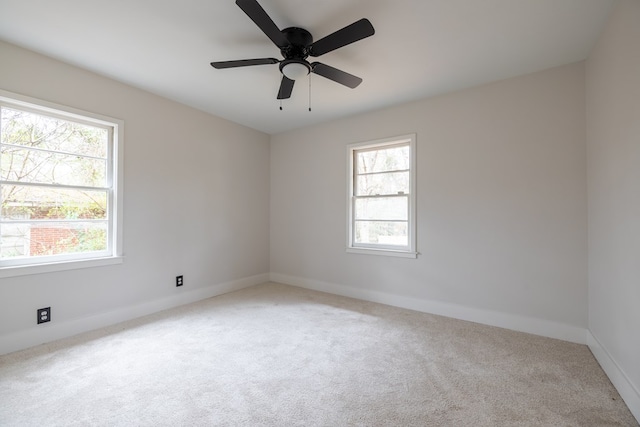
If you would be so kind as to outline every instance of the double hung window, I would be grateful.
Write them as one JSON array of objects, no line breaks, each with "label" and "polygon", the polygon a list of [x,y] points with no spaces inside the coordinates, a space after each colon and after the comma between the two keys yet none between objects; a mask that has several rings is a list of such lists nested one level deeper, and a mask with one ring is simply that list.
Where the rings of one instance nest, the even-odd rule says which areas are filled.
[{"label": "double hung window", "polygon": [[348,150],[349,174],[348,203],[349,207],[348,224],[348,244],[347,248],[348,252],[373,253],[401,256],[415,257],[415,134],[388,139],[349,145]]},{"label": "double hung window", "polygon": [[108,119],[88,113],[79,114],[68,109],[54,108],[37,103],[7,97],[0,95],[0,268],[36,265],[114,257],[119,254],[119,205],[121,197],[118,191],[117,144],[121,137],[122,123],[113,119]]}]

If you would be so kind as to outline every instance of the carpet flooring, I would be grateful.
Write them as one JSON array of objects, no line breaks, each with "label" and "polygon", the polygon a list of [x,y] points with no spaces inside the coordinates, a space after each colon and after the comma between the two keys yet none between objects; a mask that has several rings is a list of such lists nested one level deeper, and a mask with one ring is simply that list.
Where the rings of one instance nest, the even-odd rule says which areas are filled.
[{"label": "carpet flooring", "polygon": [[268,283],[0,357],[0,426],[460,426],[638,426],[636,421],[586,346],[273,283]]}]

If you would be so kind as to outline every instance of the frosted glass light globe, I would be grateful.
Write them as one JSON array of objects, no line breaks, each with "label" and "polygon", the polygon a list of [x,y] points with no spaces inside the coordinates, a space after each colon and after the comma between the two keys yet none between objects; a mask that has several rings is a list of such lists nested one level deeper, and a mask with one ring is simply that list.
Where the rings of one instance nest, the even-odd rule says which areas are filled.
[{"label": "frosted glass light globe", "polygon": [[305,76],[309,74],[309,68],[303,63],[292,62],[287,64],[282,67],[282,73],[288,78],[292,80],[296,80]]}]

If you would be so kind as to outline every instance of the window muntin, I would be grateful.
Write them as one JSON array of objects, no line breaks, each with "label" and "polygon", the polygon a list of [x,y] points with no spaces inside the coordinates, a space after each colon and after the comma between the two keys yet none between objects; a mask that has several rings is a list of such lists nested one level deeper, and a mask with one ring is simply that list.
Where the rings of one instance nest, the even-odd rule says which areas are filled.
[{"label": "window muntin", "polygon": [[413,193],[415,170],[414,166],[415,134],[401,137],[359,144],[349,145],[349,169],[350,173],[349,196],[349,221],[348,250],[354,252],[358,249],[370,249],[395,253],[401,252],[415,256],[415,228],[414,221],[415,197]]},{"label": "window muntin", "polygon": [[87,112],[87,116],[73,112],[0,96],[0,267],[34,266],[56,262],[95,259],[119,256],[121,234],[117,228],[119,214],[118,201],[122,198],[117,193],[117,139],[121,134],[121,122],[107,120]]}]

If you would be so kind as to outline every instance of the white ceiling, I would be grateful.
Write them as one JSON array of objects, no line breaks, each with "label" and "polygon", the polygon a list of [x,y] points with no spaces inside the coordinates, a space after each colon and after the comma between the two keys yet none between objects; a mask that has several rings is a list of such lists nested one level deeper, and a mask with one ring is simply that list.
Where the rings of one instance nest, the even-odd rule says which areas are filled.
[{"label": "white ceiling", "polygon": [[371,21],[376,31],[375,35],[322,56],[317,60],[363,78],[363,83],[355,89],[350,89],[316,75],[312,76],[312,112],[308,112],[309,92],[307,79],[297,83],[291,99],[284,102],[282,112],[276,97],[281,78],[276,64],[216,71],[208,64],[212,61],[269,57],[281,58],[280,52],[232,0],[0,0],[0,39],[47,55],[259,130],[272,134],[421,98],[586,59],[606,20],[613,0],[258,0],[280,29],[296,26],[308,29],[317,40],[363,17]]}]

